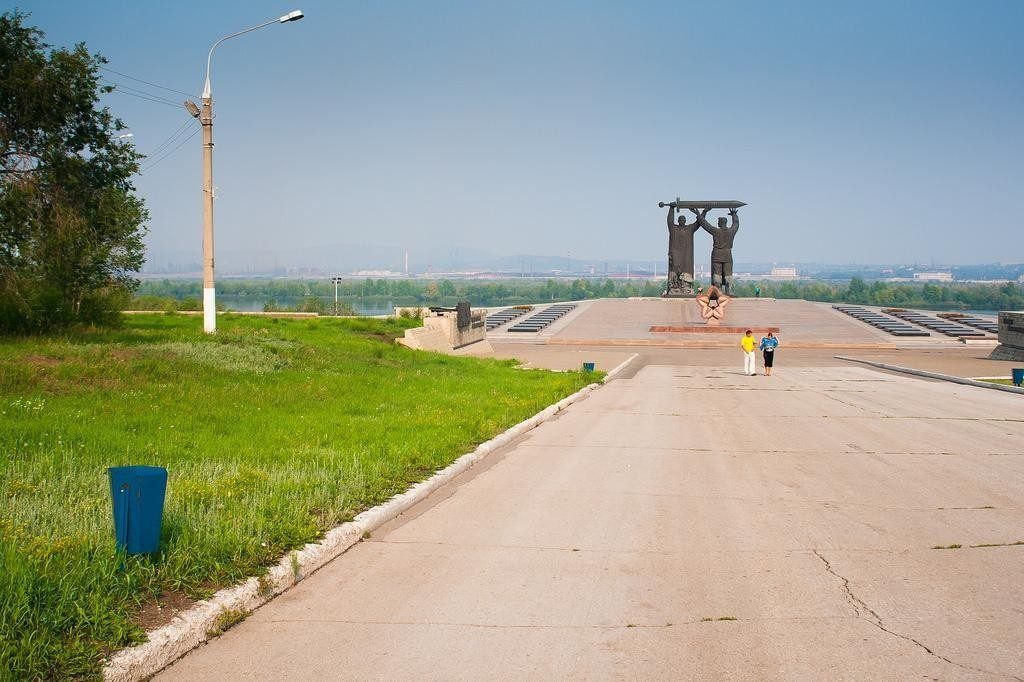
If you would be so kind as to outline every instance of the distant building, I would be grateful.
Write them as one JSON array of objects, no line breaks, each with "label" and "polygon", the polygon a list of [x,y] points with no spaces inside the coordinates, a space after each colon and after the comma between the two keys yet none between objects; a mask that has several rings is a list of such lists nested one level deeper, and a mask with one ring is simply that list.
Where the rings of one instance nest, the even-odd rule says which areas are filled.
[{"label": "distant building", "polygon": [[749,280],[753,281],[764,280],[795,280],[799,279],[799,275],[795,267],[773,267],[767,275],[762,272],[734,272],[733,276],[734,280]]},{"label": "distant building", "polygon": [[773,267],[770,272],[769,276],[773,279],[797,279],[798,277],[797,269],[794,267]]},{"label": "distant building", "polygon": [[953,277],[951,272],[914,272],[913,277],[914,281],[926,281],[949,282],[953,282]]},{"label": "distant building", "polygon": [[361,270],[352,273],[353,276],[362,277],[394,278],[403,277],[403,273],[386,270]]}]

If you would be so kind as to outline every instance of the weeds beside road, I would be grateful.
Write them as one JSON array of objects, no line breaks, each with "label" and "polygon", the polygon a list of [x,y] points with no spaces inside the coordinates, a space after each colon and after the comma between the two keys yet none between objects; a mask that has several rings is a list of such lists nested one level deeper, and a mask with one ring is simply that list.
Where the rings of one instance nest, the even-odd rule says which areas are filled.
[{"label": "weeds beside road", "polygon": [[[198,598],[263,570],[290,549],[320,537],[324,531],[403,490],[482,442],[588,383],[587,375],[514,370],[512,363],[412,352],[390,342],[411,322],[358,319],[277,320],[223,316],[216,337],[202,335],[197,319],[171,315],[129,317],[125,329],[59,338],[0,339],[0,668],[18,678],[97,676],[104,654],[142,639],[138,611],[162,592]],[[165,466],[170,472],[161,553],[152,557],[122,557],[115,554],[106,467],[134,464]]]}]

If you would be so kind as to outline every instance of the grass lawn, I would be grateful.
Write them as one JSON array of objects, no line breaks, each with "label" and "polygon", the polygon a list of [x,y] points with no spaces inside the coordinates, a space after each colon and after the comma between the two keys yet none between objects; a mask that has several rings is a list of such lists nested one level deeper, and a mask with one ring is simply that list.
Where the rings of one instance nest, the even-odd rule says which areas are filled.
[{"label": "grass lawn", "polygon": [[[288,550],[320,537],[324,531],[403,490],[498,433],[587,384],[595,375],[516,370],[512,363],[414,352],[391,343],[409,323],[364,319],[277,320],[223,315],[215,337],[202,335],[200,318],[174,315],[129,316],[123,329],[52,338],[0,339],[0,678],[97,677],[105,653],[143,639],[139,610],[162,593],[199,598],[248,576],[260,574]],[[106,467],[135,464],[162,465],[170,470],[161,552],[151,557],[125,557],[115,554]]]},{"label": "grass lawn", "polygon": [[987,383],[991,383],[1003,385],[1013,385],[1012,379],[989,378],[979,379]]}]

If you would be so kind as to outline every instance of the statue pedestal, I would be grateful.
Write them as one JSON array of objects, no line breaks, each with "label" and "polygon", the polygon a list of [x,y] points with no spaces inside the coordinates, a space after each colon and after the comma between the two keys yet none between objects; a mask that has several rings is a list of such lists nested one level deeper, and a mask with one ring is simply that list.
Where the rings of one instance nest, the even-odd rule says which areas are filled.
[{"label": "statue pedestal", "polygon": [[691,298],[696,294],[692,281],[678,279],[675,281],[670,281],[666,290],[662,295],[663,298]]}]

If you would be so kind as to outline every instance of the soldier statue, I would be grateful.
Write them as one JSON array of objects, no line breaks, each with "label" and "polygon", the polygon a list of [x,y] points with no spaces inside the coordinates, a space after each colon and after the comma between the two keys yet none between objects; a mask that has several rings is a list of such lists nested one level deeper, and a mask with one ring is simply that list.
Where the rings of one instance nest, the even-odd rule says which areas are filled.
[{"label": "soldier statue", "polygon": [[668,286],[665,296],[693,295],[694,291],[694,234],[700,228],[699,215],[695,209],[689,209],[697,216],[692,223],[687,224],[685,214],[680,212],[677,223],[675,220],[676,208],[673,204],[668,204],[667,223],[669,233]]}]

